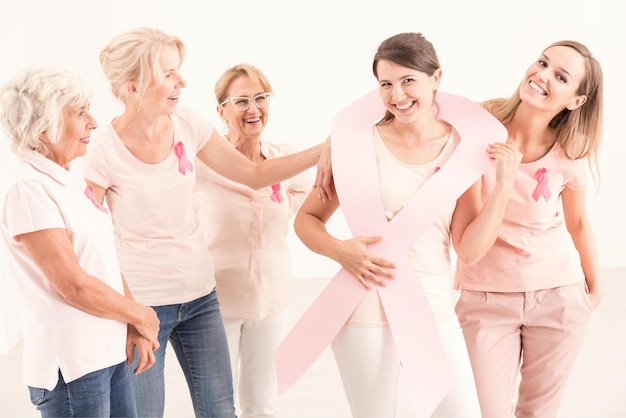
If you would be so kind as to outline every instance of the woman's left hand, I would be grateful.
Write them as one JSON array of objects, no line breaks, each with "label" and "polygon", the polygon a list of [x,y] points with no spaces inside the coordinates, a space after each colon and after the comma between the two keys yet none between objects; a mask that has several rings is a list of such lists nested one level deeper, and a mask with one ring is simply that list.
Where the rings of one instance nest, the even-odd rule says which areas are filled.
[{"label": "woman's left hand", "polygon": [[133,325],[128,325],[127,332],[126,348],[127,360],[128,365],[132,364],[134,360],[135,350],[136,346],[139,359],[137,367],[133,372],[136,376],[137,375],[149,369],[156,362],[153,349],[153,344],[147,339],[139,334]]}]

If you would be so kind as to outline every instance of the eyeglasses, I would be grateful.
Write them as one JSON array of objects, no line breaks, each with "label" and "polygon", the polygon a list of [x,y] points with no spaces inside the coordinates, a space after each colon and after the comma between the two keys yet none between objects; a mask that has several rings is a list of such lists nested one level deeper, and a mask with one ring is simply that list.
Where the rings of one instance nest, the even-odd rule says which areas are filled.
[{"label": "eyeglasses", "polygon": [[271,93],[265,92],[266,93],[261,93],[255,96],[251,99],[247,97],[232,97],[227,99],[220,103],[221,106],[225,105],[226,103],[230,101],[234,108],[238,111],[244,111],[248,110],[250,106],[251,100],[254,101],[256,107],[260,109],[268,106],[270,101]]}]

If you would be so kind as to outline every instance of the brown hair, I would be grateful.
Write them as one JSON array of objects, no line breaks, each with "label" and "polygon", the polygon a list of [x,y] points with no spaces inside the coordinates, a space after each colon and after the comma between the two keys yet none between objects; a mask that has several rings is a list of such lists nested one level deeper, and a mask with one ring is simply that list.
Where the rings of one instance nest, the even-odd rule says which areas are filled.
[{"label": "brown hair", "polygon": [[[380,44],[374,57],[372,67],[374,75],[378,80],[378,73],[377,69],[379,60],[387,60],[396,64],[422,72],[432,76],[436,70],[440,68],[439,61],[435,50],[432,44],[421,33],[415,32],[407,32],[398,34],[386,39]],[[385,116],[381,119],[380,123],[386,122],[394,118],[393,113],[387,112]]]}]

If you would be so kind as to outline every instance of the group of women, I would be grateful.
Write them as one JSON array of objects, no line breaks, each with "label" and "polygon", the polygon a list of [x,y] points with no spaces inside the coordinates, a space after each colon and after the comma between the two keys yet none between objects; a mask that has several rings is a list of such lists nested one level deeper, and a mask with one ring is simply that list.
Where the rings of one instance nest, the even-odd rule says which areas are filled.
[{"label": "group of women", "polygon": [[[331,343],[354,417],[394,417],[397,379],[403,363],[378,290],[395,284],[395,254],[379,255],[372,249],[392,236],[356,236],[346,241],[332,237],[324,225],[347,196],[344,188],[335,188],[333,173],[340,175],[347,160],[331,153],[332,138],[303,151],[263,139],[273,89],[262,71],[245,63],[226,70],[215,85],[216,109],[227,128],[222,136],[203,116],[178,102],[186,83],[180,70],[187,51],[181,39],[154,28],[136,28],[115,36],[100,52],[100,62],[114,96],[124,104],[122,113],[111,120],[90,144],[91,132],[99,126],[89,110],[90,90],[77,75],[61,67],[29,67],[4,84],[0,92],[1,119],[20,166],[2,209],[2,232],[22,301],[21,317],[24,340],[24,381],[41,416],[164,416],[164,366],[167,342],[171,344],[187,381],[195,414],[199,417],[275,417],[277,378],[274,369],[274,351],[285,335],[292,265],[285,238],[294,213],[296,234],[312,250],[335,260],[368,292]],[[587,323],[602,294],[595,244],[584,206],[588,168],[595,168],[602,122],[602,71],[586,47],[572,40],[552,43],[529,68],[511,98],[489,100],[482,105],[506,129],[507,139],[490,143],[484,152],[492,162],[486,173],[446,204],[408,250],[411,278],[425,294],[433,325],[452,376],[448,388],[427,415],[458,417],[554,417]],[[464,139],[453,125],[439,118],[438,88],[443,76],[434,47],[420,33],[401,33],[382,41],[374,57],[373,70],[384,111],[365,137],[352,138],[351,147],[372,147],[373,159],[361,162],[363,170],[376,170],[379,184],[366,184],[391,223],[422,187],[464,158],[454,154]],[[71,161],[84,156],[80,174],[70,169]],[[318,164],[315,185],[305,170]],[[459,259],[455,268],[451,264],[451,244]],[[462,291],[458,303],[453,297],[453,286]],[[404,317],[409,328],[417,318]]]}]

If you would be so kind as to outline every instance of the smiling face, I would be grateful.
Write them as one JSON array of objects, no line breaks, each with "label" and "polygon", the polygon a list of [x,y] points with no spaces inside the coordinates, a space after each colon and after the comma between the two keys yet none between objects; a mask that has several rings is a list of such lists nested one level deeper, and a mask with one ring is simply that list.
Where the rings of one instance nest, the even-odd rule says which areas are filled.
[{"label": "smiling face", "polygon": [[414,69],[403,66],[382,58],[377,64],[377,71],[380,96],[388,111],[392,113],[399,122],[410,122],[422,117],[433,117],[433,108],[434,94],[441,76],[441,69],[436,70],[432,76]]},{"label": "smiling face", "polygon": [[243,140],[258,140],[264,130],[269,114],[269,104],[259,109],[251,98],[266,92],[261,84],[252,80],[249,76],[243,75],[233,80],[227,91],[227,97],[246,97],[250,99],[250,104],[247,110],[243,111],[238,111],[230,101],[218,106],[217,110],[221,117],[228,125],[228,136],[232,141],[236,138]]},{"label": "smiling face", "polygon": [[70,162],[86,154],[86,147],[90,140],[91,131],[98,126],[97,122],[89,110],[89,102],[82,103],[84,104],[73,106],[69,105],[64,107],[63,112],[63,131],[58,143],[52,143],[45,133],[40,134],[40,139],[46,143],[49,151],[47,157],[51,160],[64,167],[67,168]]},{"label": "smiling face", "polygon": [[182,88],[186,87],[186,83],[180,73],[180,67],[181,63],[178,49],[172,45],[165,45],[162,50],[159,58],[159,62],[161,73],[160,78],[153,80],[152,85],[140,99],[140,104],[139,108],[143,111],[158,115],[164,114],[169,115],[175,113],[178,103],[179,96]]},{"label": "smiling face", "polygon": [[578,94],[578,90],[586,75],[584,58],[574,49],[566,46],[554,46],[546,50],[535,63],[528,68],[524,80],[520,88],[520,98],[524,103],[534,106],[540,110],[555,114],[566,108],[573,111],[585,102],[586,96]]}]

